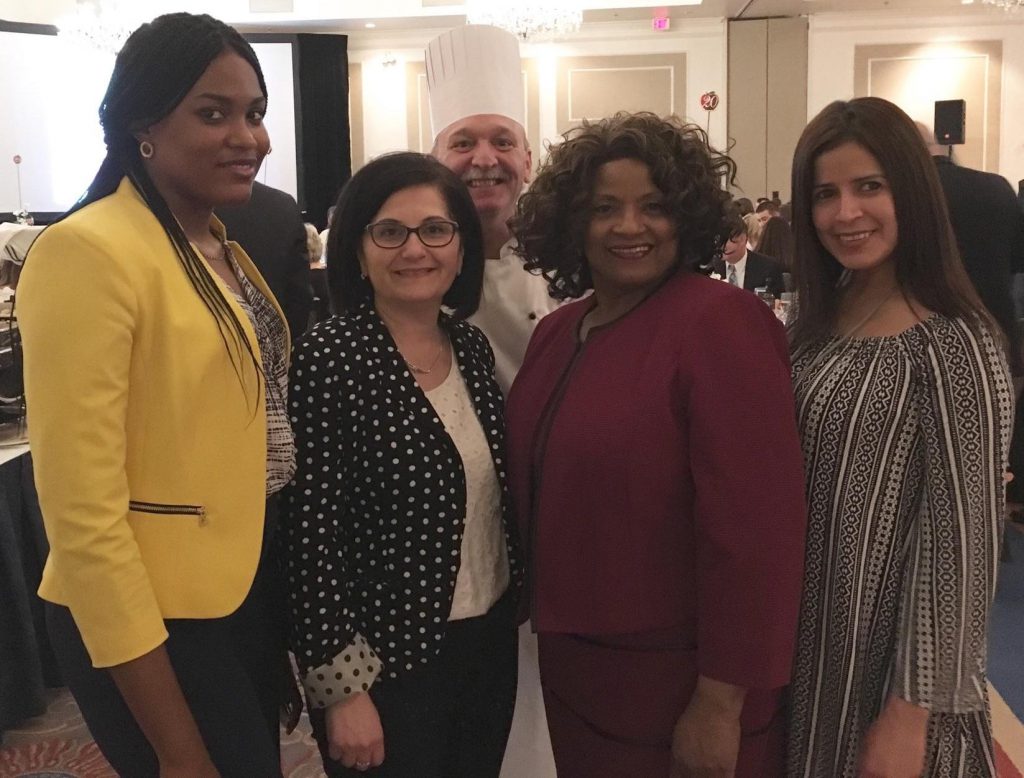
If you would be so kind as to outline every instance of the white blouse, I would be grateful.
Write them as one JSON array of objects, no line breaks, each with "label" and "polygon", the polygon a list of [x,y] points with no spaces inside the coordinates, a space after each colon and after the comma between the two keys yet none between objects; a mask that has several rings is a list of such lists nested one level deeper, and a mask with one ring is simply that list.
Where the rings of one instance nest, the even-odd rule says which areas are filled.
[{"label": "white blouse", "polygon": [[453,356],[451,370],[442,384],[425,393],[459,452],[466,476],[466,512],[460,558],[449,621],[484,615],[507,589],[509,582],[509,566],[502,522],[501,491],[488,443],[462,376]]}]

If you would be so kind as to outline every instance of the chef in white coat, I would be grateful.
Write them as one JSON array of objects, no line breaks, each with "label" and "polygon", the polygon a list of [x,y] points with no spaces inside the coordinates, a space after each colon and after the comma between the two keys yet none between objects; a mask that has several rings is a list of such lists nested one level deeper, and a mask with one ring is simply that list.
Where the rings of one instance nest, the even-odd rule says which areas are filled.
[{"label": "chef in white coat", "polygon": [[506,30],[484,25],[469,25],[444,33],[430,42],[426,50],[426,73],[434,144],[432,154],[467,182],[483,226],[486,262],[482,295],[478,311],[469,321],[485,332],[495,352],[497,379],[506,395],[524,356],[528,342],[538,320],[559,304],[549,296],[545,280],[524,270],[523,262],[513,253],[508,221],[514,213],[517,199],[532,173],[532,154],[525,132],[525,100],[518,39]]},{"label": "chef in white coat", "polygon": [[[515,210],[516,201],[532,174],[532,153],[525,133],[525,100],[518,39],[507,31],[484,25],[469,25],[444,33],[430,42],[425,52],[427,82],[434,143],[432,154],[467,183],[483,225],[486,262],[479,310],[468,320],[486,333],[495,354],[497,380],[506,395],[521,365],[531,334],[539,319],[559,305],[548,293],[546,280],[525,270],[522,260],[514,254],[508,222]],[[505,778],[556,778],[540,685],[536,637],[526,623],[520,629],[519,675],[516,709],[501,775]]]}]

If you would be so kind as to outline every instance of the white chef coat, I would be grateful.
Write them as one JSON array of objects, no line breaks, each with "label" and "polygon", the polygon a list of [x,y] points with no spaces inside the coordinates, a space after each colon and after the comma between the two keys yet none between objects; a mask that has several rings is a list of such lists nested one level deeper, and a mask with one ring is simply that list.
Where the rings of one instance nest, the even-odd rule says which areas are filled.
[{"label": "white chef coat", "polygon": [[485,260],[483,285],[479,308],[468,321],[481,329],[488,338],[495,355],[497,381],[506,396],[522,362],[532,333],[539,320],[558,306],[559,302],[549,296],[547,282],[542,276],[527,272],[522,259],[513,252],[514,241],[510,241],[502,247],[499,258]]}]

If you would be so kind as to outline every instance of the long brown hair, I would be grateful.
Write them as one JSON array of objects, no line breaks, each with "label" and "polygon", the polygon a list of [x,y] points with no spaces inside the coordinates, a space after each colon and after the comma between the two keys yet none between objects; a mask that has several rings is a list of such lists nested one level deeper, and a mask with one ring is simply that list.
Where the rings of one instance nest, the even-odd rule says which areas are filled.
[{"label": "long brown hair", "polygon": [[828,104],[806,127],[797,143],[792,170],[794,261],[797,301],[791,328],[791,341],[796,347],[833,330],[841,291],[839,281],[844,267],[822,246],[812,220],[812,195],[815,182],[815,164],[820,155],[851,141],[861,146],[877,160],[891,188],[897,224],[897,242],[893,252],[896,280],[904,297],[942,315],[963,318],[969,326],[986,326],[996,338],[1001,333],[977,295],[963,267],[952,230],[944,195],[934,164],[912,120],[898,106],[874,96]]}]

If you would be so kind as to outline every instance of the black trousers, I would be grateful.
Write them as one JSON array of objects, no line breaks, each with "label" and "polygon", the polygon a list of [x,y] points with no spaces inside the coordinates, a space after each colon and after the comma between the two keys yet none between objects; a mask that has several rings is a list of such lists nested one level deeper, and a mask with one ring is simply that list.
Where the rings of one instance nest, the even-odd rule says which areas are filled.
[{"label": "black trousers", "polygon": [[[284,606],[276,560],[264,552],[251,590],[238,610],[223,619],[167,619],[168,640],[164,643],[176,676],[211,757],[223,778],[280,778],[279,704],[282,698],[283,679],[288,670],[283,620]],[[127,778],[158,778],[159,768],[155,752],[137,724],[107,669],[94,669],[69,609],[47,602],[47,624],[60,669],[100,750],[120,776]],[[265,539],[264,550],[272,547]]]},{"label": "black trousers", "polygon": [[426,666],[395,679],[378,679],[369,692],[380,716],[384,737],[385,760],[378,768],[362,771],[346,767],[330,758],[325,727],[325,709],[310,709],[310,720],[329,778],[487,778],[498,777],[513,717],[517,679],[518,637],[514,594],[506,593],[485,616],[449,622],[439,655]]}]

